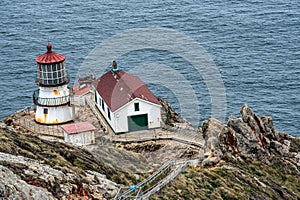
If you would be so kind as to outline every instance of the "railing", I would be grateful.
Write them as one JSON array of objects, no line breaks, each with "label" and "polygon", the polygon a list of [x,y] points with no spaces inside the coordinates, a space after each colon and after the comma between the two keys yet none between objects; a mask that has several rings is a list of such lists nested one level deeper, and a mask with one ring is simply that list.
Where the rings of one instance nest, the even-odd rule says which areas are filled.
[{"label": "railing", "polygon": [[38,91],[35,91],[33,95],[33,100],[36,105],[46,106],[51,107],[68,104],[70,103],[70,96],[68,95],[69,96],[65,96],[54,98],[40,98],[38,95]]},{"label": "railing", "polygon": [[[129,199],[137,199],[137,197],[142,191],[145,185],[152,182],[153,181],[158,177],[165,172],[170,169],[173,164],[173,161],[168,161],[168,162],[161,166],[157,171],[147,178],[138,184],[136,186],[136,190],[131,190],[129,189],[122,192],[120,190],[118,193],[114,198],[114,200],[119,200],[131,198]],[[137,190],[139,192],[136,194]]]},{"label": "railing", "polygon": [[147,178],[138,184],[136,185],[134,190],[128,189],[124,191],[121,190],[126,188],[120,188],[118,192],[114,198],[114,200],[131,199],[149,199],[149,197],[155,193],[156,193],[168,184],[178,176],[181,172],[185,170],[188,165],[194,161],[195,160],[190,160],[186,161],[182,161],[180,162],[173,161],[169,161],[160,167],[157,171]]},{"label": "railing", "polygon": [[61,126],[55,125],[49,125],[51,126],[42,125],[35,123],[32,119],[28,119],[24,117],[17,120],[18,125],[31,132],[37,135],[41,135],[54,137],[59,138],[64,138],[64,134],[62,128],[59,127]]},{"label": "railing", "polygon": [[163,179],[153,186],[143,192],[139,199],[149,199],[151,195],[155,194],[167,185],[173,180],[181,173],[185,170],[189,163],[189,161],[185,161],[187,162],[175,164],[173,165],[177,166]]},{"label": "railing", "polygon": [[68,77],[62,77],[64,78],[54,79],[56,78],[52,79],[47,79],[37,78],[36,80],[36,84],[41,86],[48,87],[58,86],[62,85],[67,84],[70,82],[70,78]]}]

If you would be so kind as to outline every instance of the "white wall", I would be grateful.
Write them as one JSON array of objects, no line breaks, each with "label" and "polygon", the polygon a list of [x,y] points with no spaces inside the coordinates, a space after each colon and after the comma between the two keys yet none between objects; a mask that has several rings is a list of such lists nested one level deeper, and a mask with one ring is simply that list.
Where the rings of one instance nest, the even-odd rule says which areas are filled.
[{"label": "white wall", "polygon": [[[57,124],[67,122],[72,120],[72,113],[69,106],[67,105],[58,106],[54,107],[49,107],[37,105],[35,120],[40,123],[47,124]],[[69,100],[69,90],[66,85],[61,85],[63,86],[51,87],[39,87],[39,96],[39,100],[42,105],[57,105],[66,102],[66,104]],[[44,109],[45,109],[49,110],[47,114],[44,113]],[[57,101],[54,100],[56,99]]]},{"label": "white wall", "polygon": [[95,142],[94,131],[89,131],[91,132],[85,132],[74,134],[66,134],[68,133],[64,132],[64,141],[72,144],[79,145],[83,145],[94,144]]},{"label": "white wall", "polygon": [[85,97],[86,98],[90,98],[91,94],[90,92],[87,93],[80,96],[72,96],[71,103],[72,104],[74,104],[76,106],[82,106],[86,105]]},{"label": "white wall", "polygon": [[[104,110],[102,109],[102,105],[100,105],[100,100],[102,99],[98,93],[97,91],[96,93],[97,101],[96,105],[111,127],[114,131],[116,133],[128,132],[128,121],[127,117],[135,115],[148,114],[148,126],[150,129],[153,128],[157,128],[161,127],[161,106],[147,101],[142,99],[136,98],[117,110],[113,113],[110,110],[111,119],[108,118],[107,107],[107,106],[104,101]],[[135,112],[134,107],[134,103],[139,103],[140,110]]]},{"label": "white wall", "polygon": [[102,100],[102,99],[98,93],[97,91],[96,93],[97,101],[96,106],[97,106],[99,110],[105,118],[106,120],[112,128],[115,126],[115,120],[113,116],[113,114],[110,110],[110,119],[108,118],[108,114],[107,110],[108,108],[105,102],[103,100],[104,105],[104,111],[102,106],[103,105],[99,103],[102,102],[99,100]]},{"label": "white wall", "polygon": [[[65,106],[53,107],[51,107],[37,106],[36,110],[35,119],[37,122],[45,124],[57,124],[66,122],[72,120],[71,112],[71,108],[67,105],[63,105]],[[44,114],[44,109],[48,109],[48,114]]]},{"label": "white wall", "polygon": [[[142,99],[136,98],[130,102],[116,111],[114,113],[114,117],[116,122],[114,127],[112,128],[114,129],[116,133],[124,132],[128,132],[128,116],[131,116],[144,114],[148,114],[148,128],[157,128],[161,126],[160,122],[161,120],[161,106],[156,104],[151,103]],[[134,104],[135,103],[139,103],[139,111],[135,111]]]},{"label": "white wall", "polygon": [[42,98],[54,98],[66,96],[69,96],[69,88],[68,90],[67,85],[61,85],[63,86],[51,87],[39,87],[39,97]]},{"label": "white wall", "polygon": [[78,106],[84,106],[85,104],[85,96],[73,96],[71,102],[73,105]]}]

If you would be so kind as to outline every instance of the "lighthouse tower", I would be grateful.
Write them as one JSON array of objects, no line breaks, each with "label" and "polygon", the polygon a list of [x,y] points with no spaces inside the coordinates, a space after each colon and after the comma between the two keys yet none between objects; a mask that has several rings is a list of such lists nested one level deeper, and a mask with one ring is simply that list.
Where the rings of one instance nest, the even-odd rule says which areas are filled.
[{"label": "lighthouse tower", "polygon": [[67,86],[69,82],[65,66],[65,56],[59,54],[53,51],[52,50],[52,45],[49,43],[47,46],[47,52],[41,55],[35,59],[38,65],[37,80],[36,82],[40,89],[34,92],[33,98],[36,108],[35,121],[42,124],[58,124],[65,123],[72,120],[71,112],[70,107],[70,97],[69,90]]}]

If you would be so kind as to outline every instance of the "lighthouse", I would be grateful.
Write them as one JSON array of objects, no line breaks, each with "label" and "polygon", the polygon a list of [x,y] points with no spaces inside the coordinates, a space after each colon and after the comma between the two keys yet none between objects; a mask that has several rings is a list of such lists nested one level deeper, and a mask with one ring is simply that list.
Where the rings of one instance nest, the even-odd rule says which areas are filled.
[{"label": "lighthouse", "polygon": [[47,48],[47,52],[41,55],[34,60],[37,62],[37,78],[36,83],[39,88],[33,95],[33,100],[36,106],[35,121],[42,124],[60,124],[72,121],[72,118],[70,106],[70,95],[68,87],[69,79],[67,75],[65,64],[65,56],[59,54],[53,51],[52,50],[52,45],[48,42]]}]

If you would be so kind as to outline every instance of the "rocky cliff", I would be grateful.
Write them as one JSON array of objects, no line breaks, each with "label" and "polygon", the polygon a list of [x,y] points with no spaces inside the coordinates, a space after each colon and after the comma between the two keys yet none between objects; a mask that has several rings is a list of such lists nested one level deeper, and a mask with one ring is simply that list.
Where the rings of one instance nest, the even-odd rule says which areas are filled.
[{"label": "rocky cliff", "polygon": [[[0,128],[0,177],[0,199],[109,199],[115,194],[121,184],[128,186],[142,180],[162,164],[170,159],[177,160],[182,160],[199,158],[199,165],[189,167],[166,187],[150,199],[300,199],[300,140],[280,131],[275,130],[271,117],[265,116],[259,117],[245,104],[241,109],[241,117],[230,116],[226,125],[214,119],[207,119],[198,130],[192,132],[204,138],[204,149],[173,141],[156,141],[127,144],[99,144],[86,148],[82,148],[58,142],[52,142],[11,129],[14,125],[13,118],[8,118],[6,125]],[[181,119],[177,113],[172,110],[166,101],[161,100],[163,107],[163,116],[165,120],[164,129],[173,132],[178,130],[177,126],[187,127],[184,133],[188,134],[192,129],[185,120]],[[143,169],[146,173],[140,173]]]},{"label": "rocky cliff", "polygon": [[86,150],[82,148],[58,142],[53,142],[41,139],[37,137],[16,132],[7,128],[0,128],[0,199],[93,199],[108,199],[116,193],[117,189],[117,183],[128,184],[128,181],[135,178],[127,173],[123,173],[116,170],[113,167],[98,160],[90,153]]},{"label": "rocky cliff", "polygon": [[152,198],[155,199],[300,199],[300,139],[291,136],[283,132],[276,131],[273,125],[271,117],[266,116],[258,117],[246,104],[240,109],[241,117],[229,117],[227,124],[223,124],[215,119],[209,119],[204,121],[200,131],[202,132],[205,139],[205,152],[203,161],[197,166],[189,168],[168,186]]}]

